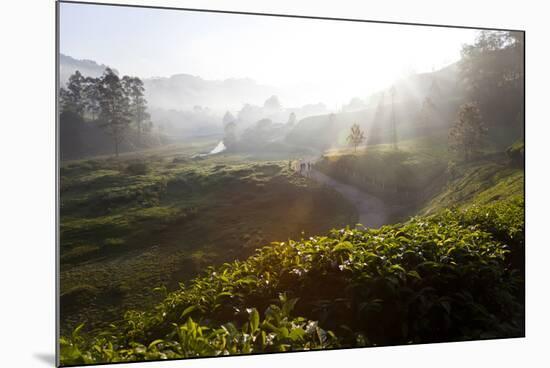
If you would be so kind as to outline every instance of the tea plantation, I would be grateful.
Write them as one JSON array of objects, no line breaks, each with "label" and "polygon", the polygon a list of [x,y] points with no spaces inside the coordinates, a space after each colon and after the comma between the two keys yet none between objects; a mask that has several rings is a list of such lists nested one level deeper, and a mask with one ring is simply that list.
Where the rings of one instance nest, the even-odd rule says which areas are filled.
[{"label": "tea plantation", "polygon": [[148,311],[128,311],[123,319],[110,327],[83,334],[80,327],[61,339],[61,360],[63,365],[208,356],[348,347],[373,346],[524,336],[523,273],[519,266],[524,244],[523,196],[510,196],[483,206],[473,203],[466,208],[441,211],[434,215],[416,217],[403,224],[384,226],[379,229],[338,229],[325,235],[269,244],[247,259],[212,267],[177,290],[167,294],[162,302]]}]

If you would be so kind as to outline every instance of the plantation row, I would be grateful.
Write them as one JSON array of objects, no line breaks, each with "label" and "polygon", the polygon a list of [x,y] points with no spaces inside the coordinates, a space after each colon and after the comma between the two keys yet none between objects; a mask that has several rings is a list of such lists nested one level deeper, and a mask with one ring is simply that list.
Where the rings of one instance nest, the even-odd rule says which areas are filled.
[{"label": "plantation row", "polygon": [[523,291],[524,218],[522,197],[518,196],[485,206],[472,206],[465,210],[446,210],[436,215],[414,218],[404,224],[364,230],[346,228],[331,231],[328,235],[264,246],[248,259],[212,268],[174,292],[167,294],[163,302],[148,312],[128,311],[123,320],[104,330],[84,335],[78,327],[72,335],[61,338],[61,361],[63,365],[141,360],[163,359],[343,347],[372,346],[522,336],[524,328]]}]

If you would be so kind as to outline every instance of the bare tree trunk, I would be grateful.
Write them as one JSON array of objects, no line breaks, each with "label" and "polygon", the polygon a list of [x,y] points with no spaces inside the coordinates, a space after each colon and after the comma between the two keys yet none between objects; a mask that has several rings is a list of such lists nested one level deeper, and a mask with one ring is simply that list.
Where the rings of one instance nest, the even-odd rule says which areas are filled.
[{"label": "bare tree trunk", "polygon": [[121,133],[117,126],[113,126],[112,135],[113,133],[113,138],[115,146],[115,155],[117,159],[119,156],[119,151],[120,135]]},{"label": "bare tree trunk", "polygon": [[142,135],[142,124],[141,120],[138,120],[137,128],[138,132],[137,142],[139,147],[141,147]]},{"label": "bare tree trunk", "polygon": [[138,110],[137,119],[137,141],[138,147],[141,147],[142,143],[142,129],[143,115],[141,111],[142,110]]}]

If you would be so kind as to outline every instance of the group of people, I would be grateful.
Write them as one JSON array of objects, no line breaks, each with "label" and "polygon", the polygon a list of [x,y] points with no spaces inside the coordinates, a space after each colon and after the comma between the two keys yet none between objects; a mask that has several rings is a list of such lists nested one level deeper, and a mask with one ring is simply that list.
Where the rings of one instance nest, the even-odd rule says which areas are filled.
[{"label": "group of people", "polygon": [[305,174],[306,176],[310,172],[313,167],[313,163],[309,161],[304,161],[301,159],[295,162],[291,160],[289,160],[289,169],[293,169],[297,171],[301,174]]}]

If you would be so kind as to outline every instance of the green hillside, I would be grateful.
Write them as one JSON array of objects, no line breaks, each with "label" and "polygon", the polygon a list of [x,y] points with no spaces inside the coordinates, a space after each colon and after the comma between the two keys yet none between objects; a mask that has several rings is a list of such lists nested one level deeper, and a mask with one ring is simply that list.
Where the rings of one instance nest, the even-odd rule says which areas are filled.
[{"label": "green hillside", "polygon": [[[384,144],[369,146],[363,148],[358,152],[343,149],[333,150],[323,156],[316,164],[316,168],[326,174],[342,182],[347,183],[382,198],[387,202],[413,204],[423,200],[428,194],[428,188],[446,179],[444,176],[447,164],[446,146],[438,142],[442,141],[439,135],[434,138],[429,138],[418,139],[402,142],[399,150],[394,150]],[[437,192],[441,188],[436,185],[430,192]],[[429,151],[424,147],[430,147]]]},{"label": "green hillside", "polygon": [[193,159],[184,149],[175,148],[153,151],[139,157],[129,156],[118,160],[99,159],[68,162],[61,167],[61,220],[60,237],[62,332],[68,333],[81,322],[87,322],[86,329],[101,327],[123,317],[125,309],[150,309],[163,298],[154,288],[163,285],[170,290],[177,289],[180,282],[189,280],[208,266],[245,258],[266,243],[322,233],[356,221],[355,208],[336,193],[288,169],[288,161],[248,159],[237,155]]},{"label": "green hillside", "polygon": [[508,197],[519,196],[523,196],[524,190],[524,170],[513,165],[502,155],[498,155],[490,158],[481,159],[471,163],[453,164],[448,167],[448,171],[449,179],[447,184],[440,193],[431,200],[421,212],[424,213],[433,213],[441,209],[453,206],[460,207],[465,207],[473,205],[482,205],[491,203]]}]

